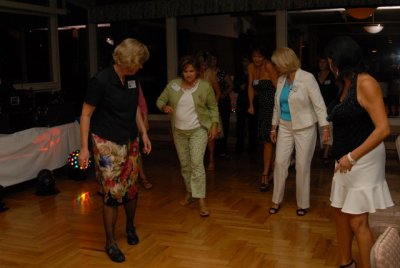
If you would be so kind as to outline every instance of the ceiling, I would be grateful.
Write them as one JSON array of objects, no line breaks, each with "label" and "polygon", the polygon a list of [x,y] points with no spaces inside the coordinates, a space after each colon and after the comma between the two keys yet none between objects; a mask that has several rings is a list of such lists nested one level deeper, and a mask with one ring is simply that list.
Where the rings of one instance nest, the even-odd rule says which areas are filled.
[{"label": "ceiling", "polygon": [[[365,19],[355,19],[347,14],[346,9],[337,9],[288,11],[288,23],[289,27],[325,27],[331,31],[345,31],[355,34],[363,34],[361,25],[362,26],[372,22],[372,16]],[[153,0],[66,0],[64,8],[68,11],[65,15],[61,13],[58,17],[58,21],[61,26],[81,24],[86,24],[87,20],[87,7],[97,5],[118,4],[132,2],[155,1]],[[5,12],[0,3],[0,29],[25,29],[41,27],[46,24],[46,20],[42,17],[29,14],[25,12],[17,12],[17,14]],[[374,18],[375,22],[384,24],[385,28],[382,34],[398,34],[400,25],[400,9],[377,9],[374,13]],[[275,23],[275,16],[274,12],[245,12],[240,14],[236,13],[230,15],[246,18],[255,28],[262,28]],[[45,3],[48,0],[21,0],[20,3],[31,3],[36,5]]]}]

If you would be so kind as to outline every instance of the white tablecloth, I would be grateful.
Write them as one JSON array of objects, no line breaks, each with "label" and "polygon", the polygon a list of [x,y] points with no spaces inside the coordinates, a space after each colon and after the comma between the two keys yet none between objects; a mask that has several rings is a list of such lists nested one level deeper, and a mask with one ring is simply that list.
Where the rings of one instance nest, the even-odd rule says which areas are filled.
[{"label": "white tablecloth", "polygon": [[35,178],[40,170],[45,169],[53,170],[64,166],[67,162],[69,153],[80,148],[80,140],[79,123],[75,122],[50,128],[33,128],[7,135],[0,135],[0,185],[5,187],[23,182]]}]

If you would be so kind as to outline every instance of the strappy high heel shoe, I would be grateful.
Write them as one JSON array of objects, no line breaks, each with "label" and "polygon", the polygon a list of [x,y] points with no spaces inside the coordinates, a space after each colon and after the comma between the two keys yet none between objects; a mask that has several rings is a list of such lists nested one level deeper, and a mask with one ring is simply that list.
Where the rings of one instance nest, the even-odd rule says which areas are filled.
[{"label": "strappy high heel shoe", "polygon": [[[339,268],[351,268],[349,267],[356,268],[357,266],[357,262],[356,264],[355,260],[352,259],[348,264],[344,265],[340,265]],[[354,263],[354,267],[353,265]]]},{"label": "strappy high heel shoe", "polygon": [[269,190],[269,179],[268,175],[264,174],[263,173],[261,180],[261,184],[259,188],[261,192],[264,192]]}]

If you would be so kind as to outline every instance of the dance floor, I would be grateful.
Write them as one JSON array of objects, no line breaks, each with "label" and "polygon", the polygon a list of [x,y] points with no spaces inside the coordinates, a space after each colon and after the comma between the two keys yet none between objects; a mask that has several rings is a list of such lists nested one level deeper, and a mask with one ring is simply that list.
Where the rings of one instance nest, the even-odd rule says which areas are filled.
[{"label": "dance floor", "polygon": [[[207,173],[207,200],[211,215],[207,218],[200,218],[197,202],[183,208],[179,203],[185,193],[178,162],[172,142],[159,140],[153,144],[153,152],[144,158],[145,173],[154,185],[153,189],[147,190],[140,186],[139,203],[135,222],[141,242],[135,246],[127,245],[125,235],[125,218],[122,208],[119,213],[116,234],[118,245],[126,256],[126,262],[119,264],[111,263],[104,251],[104,233],[102,223],[102,205],[97,193],[97,182],[91,169],[86,179],[78,181],[67,177],[63,169],[55,171],[56,186],[61,192],[53,196],[35,196],[35,180],[6,188],[4,200],[9,210],[0,213],[0,268],[17,267],[59,268],[66,267],[191,267],[195,268],[258,267],[282,268],[286,267],[329,268],[338,267],[338,248],[329,200],[333,164],[323,165],[320,152],[316,150],[312,165],[311,194],[311,210],[303,217],[298,217],[296,213],[294,169],[290,170],[283,204],[278,214],[269,216],[268,209],[271,204],[272,191],[260,192],[258,188],[262,168],[261,149],[236,155],[231,147],[230,159],[217,158],[216,171]],[[370,215],[370,224],[376,237],[389,225],[400,228],[400,163],[395,150],[387,150],[387,180],[396,206]],[[358,258],[357,245],[353,243],[354,258]]]}]

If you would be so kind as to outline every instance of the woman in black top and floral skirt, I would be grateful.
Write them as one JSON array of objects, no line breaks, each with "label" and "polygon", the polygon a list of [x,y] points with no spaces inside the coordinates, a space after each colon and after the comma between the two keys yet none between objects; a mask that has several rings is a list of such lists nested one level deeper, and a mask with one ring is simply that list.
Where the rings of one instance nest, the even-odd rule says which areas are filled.
[{"label": "woman in black top and floral skirt", "polygon": [[139,240],[134,225],[134,220],[137,202],[137,181],[139,166],[139,155],[138,130],[142,135],[144,153],[148,154],[151,150],[151,144],[138,106],[139,82],[135,74],[149,58],[149,53],[147,47],[138,41],[130,38],[125,40],[115,48],[113,55],[114,65],[104,69],[95,75],[90,81],[81,114],[81,146],[79,158],[79,163],[82,167],[86,167],[89,161],[88,139],[90,128],[93,145],[93,150],[96,172],[96,176],[102,185],[103,201],[103,220],[106,236],[106,252],[112,261],[121,262],[126,259],[118,247],[114,235],[117,218],[118,206],[123,205],[126,213],[126,231],[128,244],[137,244]]}]

